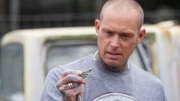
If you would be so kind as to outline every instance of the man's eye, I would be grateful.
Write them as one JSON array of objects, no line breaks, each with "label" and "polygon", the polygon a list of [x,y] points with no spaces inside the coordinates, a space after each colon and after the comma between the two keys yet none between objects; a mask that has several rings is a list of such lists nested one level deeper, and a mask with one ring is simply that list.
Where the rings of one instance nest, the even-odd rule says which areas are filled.
[{"label": "man's eye", "polygon": [[106,31],[104,32],[108,35],[112,35],[114,33],[110,31]]},{"label": "man's eye", "polygon": [[129,39],[131,37],[127,35],[120,35],[121,38],[125,39]]},{"label": "man's eye", "polygon": [[129,37],[126,35],[120,35],[123,37]]}]

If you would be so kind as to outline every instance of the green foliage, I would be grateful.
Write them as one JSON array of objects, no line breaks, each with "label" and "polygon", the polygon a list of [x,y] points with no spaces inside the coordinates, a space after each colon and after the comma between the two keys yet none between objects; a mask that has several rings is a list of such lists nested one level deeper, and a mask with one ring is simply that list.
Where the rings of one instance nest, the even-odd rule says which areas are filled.
[{"label": "green foliage", "polygon": [[59,37],[55,37],[48,39],[52,41],[59,40],[86,40],[87,39],[92,40],[96,40],[96,38],[97,40],[96,35],[89,34],[87,35],[73,35],[69,36],[71,35],[66,35]]}]

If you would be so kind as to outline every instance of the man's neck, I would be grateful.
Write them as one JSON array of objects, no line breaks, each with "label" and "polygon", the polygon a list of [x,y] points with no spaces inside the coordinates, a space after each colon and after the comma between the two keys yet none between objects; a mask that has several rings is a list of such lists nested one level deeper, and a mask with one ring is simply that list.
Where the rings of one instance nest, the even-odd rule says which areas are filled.
[{"label": "man's neck", "polygon": [[128,69],[127,67],[127,63],[124,64],[120,66],[113,66],[107,65],[104,63],[100,63],[105,66],[101,66],[104,68],[112,72],[123,72]]},{"label": "man's neck", "polygon": [[99,63],[101,66],[103,68],[109,71],[114,72],[123,72],[127,70],[128,68],[127,62],[126,61],[123,65],[119,66],[115,66],[107,65],[100,56],[98,50],[94,55],[94,57],[95,61]]}]

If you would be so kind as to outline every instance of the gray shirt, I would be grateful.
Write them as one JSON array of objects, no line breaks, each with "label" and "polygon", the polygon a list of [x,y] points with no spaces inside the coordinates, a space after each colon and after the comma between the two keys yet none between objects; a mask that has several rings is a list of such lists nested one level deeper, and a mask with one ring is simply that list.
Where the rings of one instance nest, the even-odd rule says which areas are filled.
[{"label": "gray shirt", "polygon": [[90,75],[91,76],[86,78],[85,90],[83,95],[82,98],[83,101],[165,101],[165,99],[164,90],[160,80],[151,74],[139,68],[134,64],[130,61],[128,61],[128,68],[126,71],[117,73],[111,72],[104,69],[93,59],[93,55],[90,55],[83,58],[73,62],[66,65],[60,66],[51,70],[48,74],[45,82],[45,86],[40,101],[63,101],[61,94],[58,89],[57,90],[56,84],[62,76],[63,72],[69,69],[85,71],[89,69],[89,68],[93,68],[93,70],[90,74]]}]

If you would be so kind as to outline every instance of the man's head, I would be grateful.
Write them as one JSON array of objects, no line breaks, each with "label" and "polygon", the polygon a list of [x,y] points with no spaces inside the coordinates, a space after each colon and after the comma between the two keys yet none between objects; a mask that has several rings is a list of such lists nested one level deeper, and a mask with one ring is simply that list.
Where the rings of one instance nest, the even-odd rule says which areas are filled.
[{"label": "man's head", "polygon": [[142,27],[144,15],[143,11],[141,7],[136,1],[132,0],[108,0],[110,1],[106,2],[101,11],[100,16],[100,20],[96,20],[95,23],[96,30],[98,38],[98,48],[100,56],[104,63],[112,67],[120,67],[124,65],[127,61],[130,55],[131,55],[137,44],[141,42],[144,37],[145,33],[145,30],[140,28]]}]

